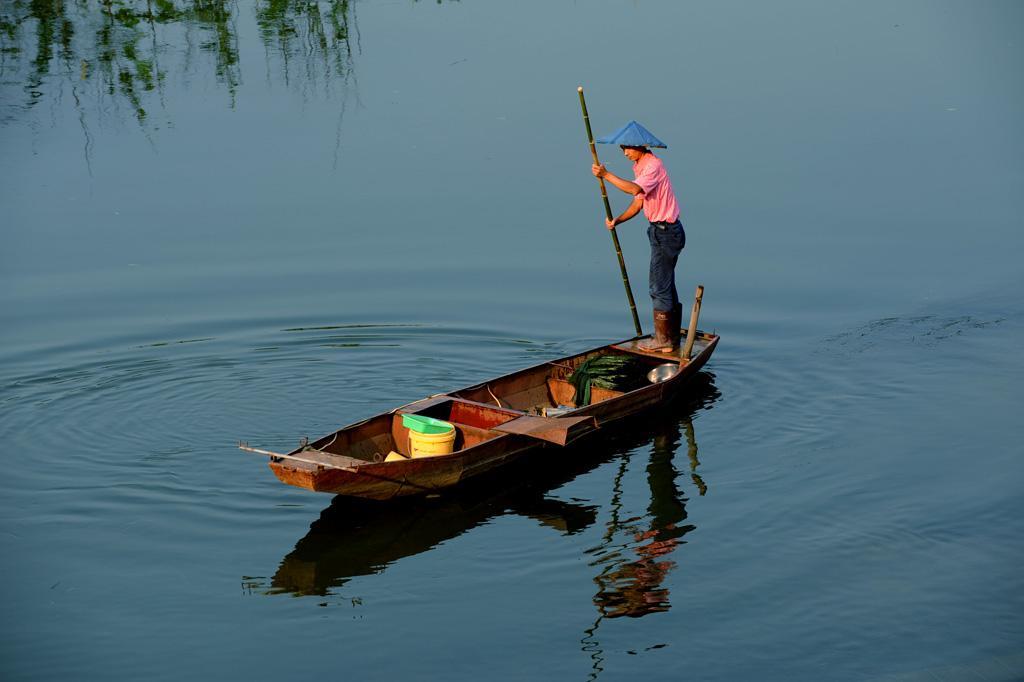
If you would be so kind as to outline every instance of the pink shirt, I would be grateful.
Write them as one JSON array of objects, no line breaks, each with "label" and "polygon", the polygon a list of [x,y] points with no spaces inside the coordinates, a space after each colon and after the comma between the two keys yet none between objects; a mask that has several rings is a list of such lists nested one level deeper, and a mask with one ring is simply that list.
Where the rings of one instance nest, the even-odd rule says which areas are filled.
[{"label": "pink shirt", "polygon": [[649,222],[673,222],[679,217],[679,209],[670,180],[661,160],[650,153],[646,153],[633,166],[635,177],[634,182],[642,188],[644,195],[643,211]]}]

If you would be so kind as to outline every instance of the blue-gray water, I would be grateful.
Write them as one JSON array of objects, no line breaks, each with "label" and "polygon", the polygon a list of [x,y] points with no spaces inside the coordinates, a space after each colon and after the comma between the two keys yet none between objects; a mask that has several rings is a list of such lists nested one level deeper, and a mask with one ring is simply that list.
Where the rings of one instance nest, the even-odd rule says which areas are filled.
[{"label": "blue-gray water", "polygon": [[[279,679],[292,676],[355,679],[1018,679],[1024,676],[1024,467],[1021,443],[1024,226],[1024,6],[1015,2],[195,2],[118,4],[13,2],[0,6],[0,454],[0,675],[5,679]],[[682,292],[706,285],[701,325],[723,339],[688,399],[587,442],[556,463],[534,459],[456,494],[377,510],[284,486],[236,440],[279,449],[412,400],[633,334],[594,179],[575,90],[582,83],[597,134],[635,117],[671,146],[661,154],[679,192],[688,239],[677,274]],[[618,229],[645,327],[649,328],[643,222]],[[616,149],[600,149],[612,171],[630,172]]]}]

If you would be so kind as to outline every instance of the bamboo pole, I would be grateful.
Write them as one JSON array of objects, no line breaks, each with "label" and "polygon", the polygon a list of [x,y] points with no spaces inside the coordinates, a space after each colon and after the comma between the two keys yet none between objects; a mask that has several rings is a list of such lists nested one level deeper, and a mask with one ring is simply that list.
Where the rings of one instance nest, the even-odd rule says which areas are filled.
[{"label": "bamboo pole", "polygon": [[[615,228],[610,231],[616,253],[627,297],[637,336],[642,336],[642,331],[621,248]],[[578,92],[590,149],[594,164],[599,165],[598,157],[590,123],[582,86],[579,86]],[[598,178],[603,202],[608,221],[613,218],[605,184],[603,178]]]},{"label": "bamboo pole", "polygon": [[690,358],[696,334],[698,321],[704,288],[702,285],[698,285],[696,289],[695,296],[685,343],[682,353],[682,359],[687,362]]}]

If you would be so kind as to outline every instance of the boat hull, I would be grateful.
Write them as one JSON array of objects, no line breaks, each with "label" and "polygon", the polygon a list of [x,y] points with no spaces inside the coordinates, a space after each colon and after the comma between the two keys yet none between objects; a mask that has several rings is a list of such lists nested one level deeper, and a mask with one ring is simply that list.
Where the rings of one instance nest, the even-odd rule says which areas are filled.
[{"label": "boat hull", "polygon": [[[568,358],[544,363],[456,391],[415,402],[342,429],[304,448],[289,453],[289,458],[316,454],[317,462],[273,457],[268,466],[282,482],[312,491],[378,500],[435,493],[515,460],[528,452],[560,447],[525,435],[495,432],[503,420],[511,420],[526,413],[509,403],[527,401],[538,392],[540,374],[569,363],[578,365],[585,358],[611,351],[649,358],[651,363],[679,361],[680,371],[670,379],[621,394],[603,396],[599,402],[565,411],[564,417],[592,416],[600,427],[650,409],[676,398],[706,363],[717,345],[719,336],[699,333],[694,356],[687,362],[671,355],[647,353],[636,348],[636,339],[594,349]],[[460,410],[453,421],[462,422],[456,449],[452,454],[395,461],[373,461],[371,451],[386,452],[388,447],[402,448],[406,435],[396,424],[401,413],[428,413],[441,409]],[[567,382],[549,378],[548,389],[557,393]]]}]

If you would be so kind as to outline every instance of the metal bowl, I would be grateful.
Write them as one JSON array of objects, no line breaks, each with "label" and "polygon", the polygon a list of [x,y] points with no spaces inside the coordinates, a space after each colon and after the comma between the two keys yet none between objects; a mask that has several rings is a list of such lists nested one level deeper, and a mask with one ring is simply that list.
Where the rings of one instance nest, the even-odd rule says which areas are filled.
[{"label": "metal bowl", "polygon": [[646,375],[649,382],[653,384],[660,383],[672,378],[680,371],[680,365],[673,363],[664,363],[654,368]]}]

